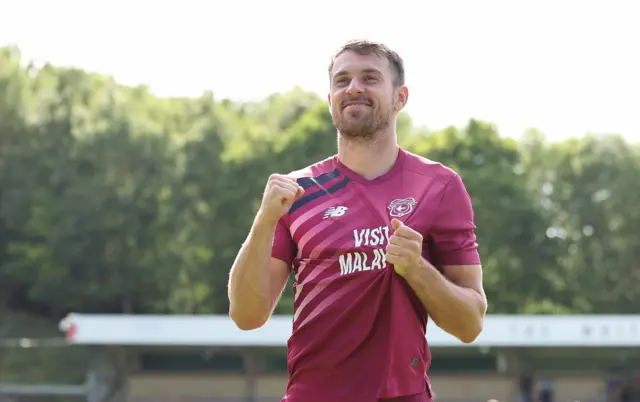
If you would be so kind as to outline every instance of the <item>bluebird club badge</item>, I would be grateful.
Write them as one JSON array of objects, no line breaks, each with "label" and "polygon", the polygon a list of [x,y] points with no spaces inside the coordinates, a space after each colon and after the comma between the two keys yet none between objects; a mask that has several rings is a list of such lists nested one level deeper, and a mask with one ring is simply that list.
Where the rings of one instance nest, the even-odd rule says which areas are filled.
[{"label": "bluebird club badge", "polygon": [[411,213],[417,201],[413,198],[406,198],[404,199],[397,199],[392,201],[388,207],[389,211],[389,215],[392,217],[399,218],[407,215]]}]

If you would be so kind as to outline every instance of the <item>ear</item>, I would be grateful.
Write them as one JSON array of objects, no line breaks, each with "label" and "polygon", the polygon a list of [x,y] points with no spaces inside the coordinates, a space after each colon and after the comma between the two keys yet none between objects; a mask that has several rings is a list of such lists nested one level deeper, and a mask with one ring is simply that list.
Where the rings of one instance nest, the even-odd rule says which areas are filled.
[{"label": "ear", "polygon": [[396,91],[397,93],[394,107],[397,112],[401,111],[406,105],[408,100],[409,94],[409,92],[407,86],[400,86]]},{"label": "ear", "polygon": [[330,114],[332,114],[332,100],[330,92],[327,96],[328,104],[328,106]]}]

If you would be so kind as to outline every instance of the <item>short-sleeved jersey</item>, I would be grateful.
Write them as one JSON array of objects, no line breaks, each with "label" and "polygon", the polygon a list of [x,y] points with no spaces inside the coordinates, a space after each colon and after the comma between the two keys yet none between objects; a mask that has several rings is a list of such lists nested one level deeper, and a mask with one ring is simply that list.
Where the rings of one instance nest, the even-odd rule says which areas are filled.
[{"label": "short-sleeved jersey", "polygon": [[472,207],[470,198],[459,175],[443,165],[400,149],[396,162],[389,172],[373,180],[367,180],[346,167],[335,156],[293,174],[306,192],[278,222],[271,256],[291,264],[295,279],[293,332],[288,343],[288,360],[289,380],[284,402],[367,402],[431,392],[427,371],[431,360],[426,338],[427,313],[412,289],[385,259],[385,250],[392,231],[390,220],[397,218],[424,236],[423,256],[435,266],[479,264]]}]

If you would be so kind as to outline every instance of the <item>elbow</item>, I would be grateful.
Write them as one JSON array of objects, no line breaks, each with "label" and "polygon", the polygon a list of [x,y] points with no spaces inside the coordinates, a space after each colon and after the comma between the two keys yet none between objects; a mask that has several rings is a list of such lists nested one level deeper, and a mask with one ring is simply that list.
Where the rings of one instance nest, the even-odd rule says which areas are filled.
[{"label": "elbow", "polygon": [[474,342],[482,332],[483,327],[483,323],[482,319],[466,319],[462,321],[457,320],[453,322],[451,321],[445,322],[436,319],[432,316],[433,322],[446,332],[466,344],[470,344]]},{"label": "elbow", "polygon": [[462,342],[466,344],[470,344],[474,342],[479,336],[483,330],[484,320],[487,310],[487,304],[486,297],[483,297],[479,304],[478,309],[475,314],[467,320],[465,320],[465,325],[461,328],[460,335],[456,337]]},{"label": "elbow", "polygon": [[257,320],[241,320],[233,319],[234,323],[236,324],[237,328],[243,331],[248,331],[255,330],[262,327],[266,322],[262,322]]},{"label": "elbow", "polygon": [[470,344],[474,342],[477,339],[481,332],[470,332],[459,335],[458,338],[462,343],[466,344]]},{"label": "elbow", "polygon": [[462,342],[466,344],[470,344],[474,342],[479,336],[482,332],[483,328],[483,322],[482,318],[478,318],[475,323],[467,325],[458,332],[457,338]]},{"label": "elbow", "polygon": [[262,316],[255,314],[243,314],[238,312],[234,309],[230,309],[229,315],[231,319],[240,330],[247,331],[255,330],[264,326],[268,319]]}]

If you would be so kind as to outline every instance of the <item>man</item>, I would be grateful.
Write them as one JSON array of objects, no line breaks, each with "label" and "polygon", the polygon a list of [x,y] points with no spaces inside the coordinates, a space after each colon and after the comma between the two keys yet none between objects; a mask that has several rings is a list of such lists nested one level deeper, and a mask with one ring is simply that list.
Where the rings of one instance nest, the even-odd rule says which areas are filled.
[{"label": "man", "polygon": [[487,304],[482,284],[482,274],[474,230],[473,212],[469,197],[459,176],[444,166],[400,149],[397,144],[396,121],[408,98],[402,58],[381,43],[354,41],[346,44],[332,59],[329,70],[330,84],[329,105],[333,121],[339,133],[337,155],[289,175],[272,175],[268,180],[259,212],[231,270],[229,287],[230,315],[240,329],[249,330],[261,327],[270,317],[291,272],[295,275],[293,333],[288,344],[289,381],[284,402],[323,402],[430,401],[432,393],[426,372],[431,361],[425,335],[428,316],[441,328],[465,342],[470,343],[480,334]]}]

